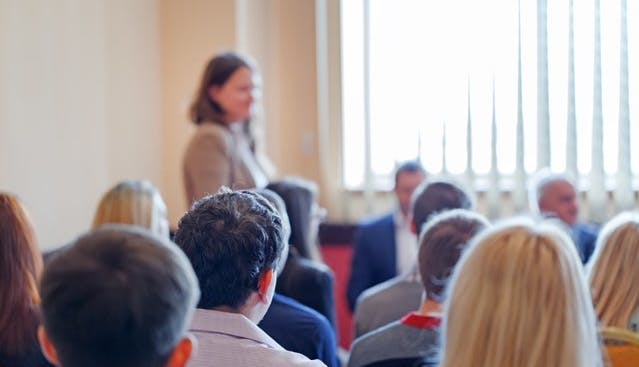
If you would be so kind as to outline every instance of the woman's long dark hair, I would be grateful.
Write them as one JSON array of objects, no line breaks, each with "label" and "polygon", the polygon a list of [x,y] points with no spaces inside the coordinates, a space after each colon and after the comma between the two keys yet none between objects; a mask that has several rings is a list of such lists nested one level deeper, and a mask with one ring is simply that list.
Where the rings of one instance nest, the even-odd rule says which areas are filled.
[{"label": "woman's long dark hair", "polygon": [[285,204],[290,223],[291,233],[289,243],[293,252],[302,257],[320,261],[319,250],[316,245],[316,238],[310,238],[311,232],[311,225],[313,206],[315,202],[317,190],[316,185],[312,182],[298,178],[289,178],[279,181],[269,183],[266,188],[275,192],[282,198]]},{"label": "woman's long dark hair", "polygon": [[20,354],[36,342],[36,329],[39,322],[39,314],[38,307],[39,303],[38,282],[43,267],[41,254],[38,249],[34,229],[22,204],[12,195],[0,192],[0,352],[10,355]]},{"label": "woman's long dark hair", "polygon": [[210,60],[205,69],[198,87],[194,101],[190,108],[190,118],[195,124],[199,124],[203,122],[211,122],[224,123],[225,112],[219,104],[211,99],[209,95],[209,89],[213,86],[223,86],[235,71],[242,67],[253,69],[249,62],[238,54],[231,52],[226,52],[215,56]]}]

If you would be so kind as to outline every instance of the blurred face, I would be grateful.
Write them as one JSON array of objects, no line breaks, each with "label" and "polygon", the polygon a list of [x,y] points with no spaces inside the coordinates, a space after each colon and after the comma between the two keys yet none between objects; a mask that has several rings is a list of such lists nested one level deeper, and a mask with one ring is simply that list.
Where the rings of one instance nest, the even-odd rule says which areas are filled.
[{"label": "blurred face", "polygon": [[410,208],[411,198],[413,193],[418,186],[424,181],[426,177],[423,172],[402,172],[398,174],[395,188],[395,192],[402,212],[406,217],[408,215]]},{"label": "blurred face", "polygon": [[539,199],[539,208],[542,213],[545,212],[555,215],[566,224],[572,226],[577,222],[578,210],[576,192],[571,183],[564,181],[558,181],[548,184],[542,195]]},{"label": "blurred face", "polygon": [[209,95],[213,101],[217,102],[225,113],[225,118],[227,123],[239,122],[243,122],[247,120],[251,117],[251,112],[254,100],[253,92],[254,94],[255,84],[253,78],[253,73],[248,67],[241,67],[236,70],[222,86],[211,86],[209,89]]}]

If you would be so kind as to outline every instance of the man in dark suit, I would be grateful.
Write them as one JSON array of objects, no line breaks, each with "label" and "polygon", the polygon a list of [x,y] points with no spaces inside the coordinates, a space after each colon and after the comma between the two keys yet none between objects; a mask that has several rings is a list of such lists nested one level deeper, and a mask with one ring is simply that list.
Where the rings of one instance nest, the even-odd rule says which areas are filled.
[{"label": "man in dark suit", "polygon": [[543,170],[536,174],[531,185],[530,198],[531,210],[539,214],[544,217],[559,219],[568,229],[574,241],[581,259],[584,264],[587,262],[593,252],[597,236],[597,231],[594,227],[584,223],[578,223],[578,219],[579,209],[575,187],[567,177],[563,175],[553,173],[547,170]]},{"label": "man in dark suit", "polygon": [[410,207],[411,197],[414,191],[426,178],[425,171],[419,162],[410,161],[399,166],[395,174],[395,186],[394,191],[397,197],[398,207],[395,211],[377,219],[361,224],[355,238],[355,244],[347,295],[349,306],[353,311],[358,296],[365,290],[394,277],[399,274],[410,271],[417,253],[417,240],[410,228]]}]

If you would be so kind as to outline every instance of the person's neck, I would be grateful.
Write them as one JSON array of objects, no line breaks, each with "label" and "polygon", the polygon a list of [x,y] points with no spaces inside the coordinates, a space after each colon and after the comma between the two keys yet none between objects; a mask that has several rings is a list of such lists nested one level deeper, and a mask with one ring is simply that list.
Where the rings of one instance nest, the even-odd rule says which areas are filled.
[{"label": "person's neck", "polygon": [[256,292],[252,292],[242,306],[235,308],[225,305],[220,306],[212,308],[214,310],[223,312],[241,314],[256,324],[260,322],[269,306],[259,302],[259,298]]},{"label": "person's neck", "polygon": [[423,316],[441,317],[442,313],[442,304],[433,300],[426,298],[422,303],[417,313]]}]

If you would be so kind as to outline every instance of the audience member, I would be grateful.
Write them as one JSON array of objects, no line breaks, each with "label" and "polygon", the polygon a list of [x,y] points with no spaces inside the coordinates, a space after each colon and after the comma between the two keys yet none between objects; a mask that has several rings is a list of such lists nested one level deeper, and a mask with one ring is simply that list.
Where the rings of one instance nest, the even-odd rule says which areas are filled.
[{"label": "audience member", "polygon": [[[355,338],[360,336],[400,318],[410,311],[418,308],[422,302],[423,287],[417,267],[417,253],[414,258],[413,270],[409,273],[396,277],[367,290],[359,297],[354,316]],[[425,182],[415,191],[412,200],[412,223],[411,227],[414,233],[419,233],[430,217],[435,214],[446,210],[457,209],[472,209],[473,205],[470,195],[454,182],[440,181]],[[399,298],[403,302],[397,302]]]},{"label": "audience member", "polygon": [[42,258],[38,248],[35,232],[33,227],[24,207],[13,195],[0,192],[0,366],[7,367],[29,367],[50,366],[41,352],[37,340],[36,333],[40,318],[39,306],[40,298],[37,286],[42,270]]},{"label": "audience member", "polygon": [[634,332],[639,332],[639,288],[636,283],[639,278],[639,212],[626,212],[618,215],[605,225],[597,242],[596,248],[588,266],[594,304],[600,322],[603,327],[614,327],[628,329]]},{"label": "audience member", "polygon": [[445,287],[462,252],[473,236],[488,225],[487,219],[477,214],[463,209],[456,209],[439,214],[427,222],[420,237],[419,260],[419,270],[423,284],[425,297],[419,309],[406,315],[401,319],[364,335],[356,340],[352,346],[348,367],[377,366],[396,367],[411,366],[421,359],[428,359],[435,364],[439,349],[439,328],[441,320],[441,310],[445,292]]},{"label": "audience member", "polygon": [[287,245],[285,241],[286,229],[274,208],[262,197],[254,192],[244,191],[231,192],[223,188],[218,194],[205,197],[196,202],[180,221],[175,240],[190,260],[200,283],[202,293],[191,328],[199,339],[199,350],[192,363],[191,367],[208,366],[324,366],[319,360],[312,361],[303,355],[285,350],[257,326],[271,303],[275,290],[277,265],[282,252]]},{"label": "audience member", "polygon": [[314,183],[298,178],[290,178],[268,184],[267,188],[273,191],[281,197],[285,204],[291,228],[290,245],[290,253],[278,281],[276,291],[281,294],[294,299],[325,316],[336,331],[336,325],[334,291],[334,276],[330,268],[321,262],[318,245],[318,232],[322,211],[316,201],[317,189]]},{"label": "audience member", "polygon": [[356,234],[354,251],[352,260],[351,273],[348,285],[347,296],[350,309],[354,310],[357,298],[363,291],[398,275],[412,271],[417,251],[417,239],[410,226],[410,203],[413,192],[426,179],[426,173],[419,162],[410,161],[402,164],[396,170],[394,191],[398,204],[398,208],[392,212],[379,218],[361,224]]},{"label": "audience member", "polygon": [[529,194],[529,199],[531,211],[538,214],[543,217],[557,218],[567,227],[578,250],[582,263],[586,263],[592,254],[597,236],[597,230],[589,225],[582,223],[578,223],[579,208],[577,194],[574,186],[569,179],[565,175],[553,173],[549,170],[543,170],[533,176]]},{"label": "audience member", "polygon": [[255,67],[246,59],[232,51],[217,55],[211,59],[205,69],[193,103],[190,109],[190,117],[197,129],[188,146],[183,161],[183,174],[187,201],[189,205],[207,194],[217,192],[220,187],[225,186],[237,189],[245,189],[265,186],[268,180],[255,152],[254,142],[250,134],[249,125],[253,108],[257,74]]},{"label": "audience member", "polygon": [[[270,306],[264,317],[258,325],[263,330],[285,349],[302,354],[311,359],[319,359],[330,367],[339,367],[339,362],[337,358],[337,342],[331,325],[325,317],[314,310],[290,298],[276,292]],[[289,221],[285,205],[282,199],[272,191],[267,189],[255,190],[270,202],[282,217],[282,224],[286,227]],[[287,259],[288,254],[285,246],[278,265],[278,283],[281,276],[281,271]],[[284,238],[288,239],[291,230],[287,230]]]},{"label": "audience member", "polygon": [[165,238],[169,238],[169,228],[167,216],[167,207],[158,189],[148,181],[131,180],[127,180],[119,183],[104,194],[98,205],[93,222],[93,228],[95,229],[107,223],[116,224],[124,224],[133,225],[145,228]]},{"label": "audience member", "polygon": [[193,351],[193,342],[187,331],[199,294],[197,280],[184,254],[168,239],[153,235],[142,229],[119,225],[102,227],[79,238],[47,264],[41,281],[43,324],[38,334],[45,355],[54,365],[66,367],[158,367],[162,366],[175,367],[185,366]]},{"label": "audience member", "polygon": [[555,227],[523,220],[511,222],[483,232],[474,239],[457,266],[451,279],[449,293],[445,303],[444,320],[442,329],[443,352],[440,367],[472,366],[485,367],[503,366],[538,367],[556,366],[571,367],[602,366],[602,357],[599,345],[594,311],[577,252],[569,237]]}]

